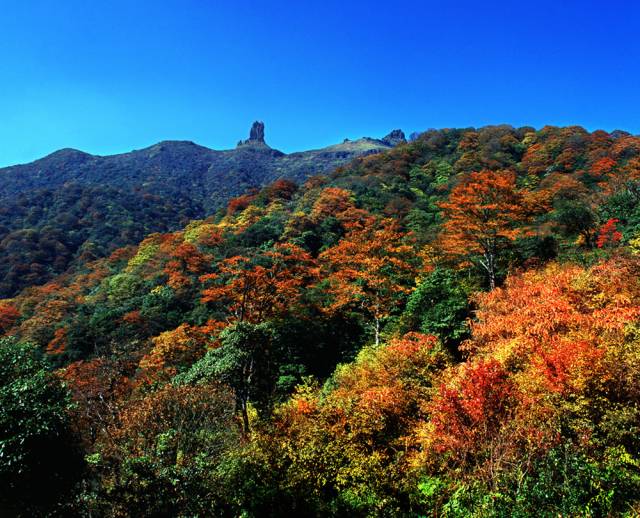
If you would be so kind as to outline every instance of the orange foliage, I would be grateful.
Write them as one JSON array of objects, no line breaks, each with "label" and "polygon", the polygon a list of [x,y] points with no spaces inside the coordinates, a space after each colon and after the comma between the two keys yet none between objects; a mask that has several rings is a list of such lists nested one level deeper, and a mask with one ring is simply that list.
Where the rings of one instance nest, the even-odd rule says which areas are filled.
[{"label": "orange foliage", "polygon": [[[227,439],[232,444],[237,444],[239,437],[238,431],[234,418],[234,399],[231,393],[224,387],[212,383],[205,385],[190,386],[167,384],[158,390],[148,393],[142,398],[129,401],[119,413],[118,418],[108,429],[108,435],[102,445],[102,451],[111,461],[120,462],[127,458],[152,457],[165,460],[170,467],[183,464],[195,463],[195,458],[205,458],[220,454],[221,443]],[[159,447],[159,438],[164,433],[166,440],[162,451]]]},{"label": "orange foliage", "polygon": [[144,324],[144,320],[141,314],[140,310],[133,310],[123,315],[122,320],[124,322],[131,325],[141,326]]},{"label": "orange foliage", "polygon": [[202,291],[202,303],[225,303],[233,319],[239,321],[260,322],[275,315],[283,314],[298,303],[302,295],[302,289],[310,283],[317,275],[316,263],[309,254],[299,247],[289,244],[279,244],[273,249],[262,254],[258,261],[252,262],[248,257],[236,256],[217,263],[218,272],[201,276],[201,280],[206,283],[213,282],[213,285]]},{"label": "orange foliage", "polygon": [[256,197],[256,193],[251,193],[234,198],[229,201],[227,205],[227,215],[231,216],[247,208]]},{"label": "orange foliage", "polygon": [[530,221],[532,208],[527,201],[529,193],[516,188],[516,174],[511,171],[483,171],[469,174],[450,194],[448,201],[440,204],[445,217],[440,236],[440,245],[443,250],[454,257],[464,257],[477,256],[479,264],[486,270],[491,288],[495,288],[498,253],[506,244],[525,234],[524,224]]},{"label": "orange foliage", "polygon": [[333,187],[328,187],[321,192],[312,209],[311,213],[313,220],[318,220],[328,216],[333,216],[337,217],[347,211],[354,208],[353,196],[351,192],[344,189]]},{"label": "orange foliage", "polygon": [[209,231],[211,232],[201,234],[199,238],[198,243],[203,246],[210,247],[214,247],[220,245],[223,241],[223,237],[221,229],[213,229]]},{"label": "orange foliage", "polygon": [[607,156],[599,159],[592,164],[591,169],[591,173],[595,176],[602,176],[610,173],[616,165],[616,161],[610,157]]},{"label": "orange foliage", "polygon": [[441,385],[437,395],[429,406],[433,435],[430,446],[439,453],[447,452],[454,456],[460,455],[464,456],[478,447],[480,443],[489,439],[498,433],[513,403],[514,389],[513,381],[509,379],[509,374],[500,363],[493,359],[486,361],[482,360],[470,365],[466,365],[460,370],[453,386]]},{"label": "orange foliage", "polygon": [[192,282],[187,274],[199,274],[203,272],[210,260],[207,256],[199,251],[193,244],[183,241],[176,246],[171,248],[168,254],[170,259],[166,264],[164,270],[168,277],[167,285],[176,290],[189,286]]},{"label": "orange foliage", "polygon": [[[390,343],[372,353],[370,357],[363,356],[353,365],[339,370],[335,377],[338,385],[332,395],[337,400],[347,401],[357,397],[365,408],[371,405],[381,409],[387,404],[402,404],[397,399],[408,387],[402,375],[408,364],[413,362],[416,369],[425,358],[438,357],[438,361],[444,363],[444,356],[435,355],[437,340],[434,336],[413,332],[398,338],[392,339]],[[428,361],[424,364],[427,369],[421,374],[426,375],[435,365]],[[386,398],[377,399],[380,394],[386,394]]]},{"label": "orange foliage", "polygon": [[545,149],[542,143],[536,143],[530,146],[529,146],[522,159],[522,163],[523,169],[527,171],[530,175],[540,176],[547,172],[547,171],[552,165],[553,161],[547,149]]},{"label": "orange foliage", "polygon": [[328,291],[332,298],[328,310],[334,312],[350,306],[364,309],[374,320],[377,343],[379,339],[379,328],[381,320],[389,315],[399,303],[399,296],[410,292],[418,267],[413,247],[402,242],[407,235],[398,230],[397,224],[392,220],[383,220],[378,225],[351,231],[335,246],[322,253],[320,259],[329,286]]},{"label": "orange foliage", "polygon": [[286,179],[279,179],[263,189],[266,195],[268,200],[282,199],[286,200],[290,200],[297,189],[296,183]]},{"label": "orange foliage", "polygon": [[323,190],[314,204],[311,211],[311,220],[316,223],[325,218],[332,216],[339,220],[346,228],[351,228],[371,222],[371,217],[366,211],[356,208],[353,195],[350,191],[341,188],[329,187]]},{"label": "orange foliage", "polygon": [[131,366],[103,358],[96,358],[91,360],[74,362],[59,372],[70,390],[74,401],[76,405],[73,411],[73,415],[76,427],[81,431],[84,436],[85,441],[91,444],[116,420],[119,409],[129,395],[132,389],[132,383],[126,374],[126,370],[131,370]]},{"label": "orange foliage", "polygon": [[66,340],[67,328],[57,328],[54,334],[54,338],[50,341],[46,348],[47,354],[55,355],[63,353],[66,349]]},{"label": "orange foliage", "polygon": [[635,261],[624,259],[612,259],[592,268],[587,274],[577,265],[551,265],[541,271],[532,271],[509,278],[504,288],[499,288],[490,293],[478,295],[476,299],[479,308],[472,326],[473,340],[466,343],[465,347],[469,351],[497,352],[506,361],[521,363],[533,353],[558,343],[557,339],[564,336],[579,337],[598,343],[611,334],[620,334],[628,322],[640,315],[640,287],[635,279],[640,271],[640,265]]},{"label": "orange foliage", "polygon": [[112,263],[117,263],[121,261],[127,261],[135,255],[136,247],[132,246],[129,246],[117,249],[108,257],[108,262],[114,264]]},{"label": "orange foliage", "polygon": [[[377,480],[386,476],[400,476],[409,457],[407,453],[412,443],[411,430],[426,417],[419,403],[428,397],[434,376],[447,364],[447,358],[434,337],[412,333],[379,347],[365,347],[353,363],[338,367],[330,383],[331,390],[320,392],[311,387],[300,387],[294,396],[277,410],[275,420],[275,434],[263,438],[274,444],[277,455],[276,462],[292,466],[291,481],[316,484],[319,490],[330,485],[343,488],[350,480],[362,480],[363,475]],[[323,473],[323,480],[318,480],[315,473]]]},{"label": "orange foliage", "polygon": [[639,397],[630,388],[629,376],[637,376],[637,349],[629,343],[635,339],[629,329],[640,315],[640,262],[618,257],[587,270],[576,265],[551,265],[541,271],[529,272],[509,278],[505,287],[478,296],[477,321],[472,324],[473,336],[465,348],[472,354],[466,362],[443,373],[444,380],[431,401],[424,405],[431,420],[417,424],[416,437],[422,449],[415,454],[415,463],[458,469],[462,467],[489,482],[496,482],[501,470],[508,469],[516,462],[526,469],[532,458],[558,443],[560,426],[569,426],[581,441],[589,441],[597,422],[614,401]]},{"label": "orange foliage", "polygon": [[544,178],[540,184],[541,189],[547,192],[550,198],[560,198],[558,199],[567,198],[571,199],[573,198],[586,195],[588,191],[584,184],[578,180],[575,176],[569,174],[553,173]]},{"label": "orange foliage", "polygon": [[185,367],[192,364],[205,354],[209,338],[201,329],[187,324],[181,324],[177,329],[164,332],[152,339],[153,347],[151,351],[140,360],[140,367],[148,371],[164,371],[169,375],[175,374],[180,367]]},{"label": "orange foliage", "polygon": [[541,351],[539,356],[534,358],[533,363],[534,368],[538,367],[544,378],[544,382],[549,391],[560,393],[576,393],[583,388],[583,382],[598,372],[598,363],[605,351],[592,341],[584,340],[569,341],[563,340],[558,340],[545,350]]}]

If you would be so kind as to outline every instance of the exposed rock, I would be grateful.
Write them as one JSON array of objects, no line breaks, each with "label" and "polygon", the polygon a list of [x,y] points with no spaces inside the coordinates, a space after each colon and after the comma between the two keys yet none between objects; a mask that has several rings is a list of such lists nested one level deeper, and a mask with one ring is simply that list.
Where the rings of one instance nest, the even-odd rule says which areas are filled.
[{"label": "exposed rock", "polygon": [[243,147],[249,149],[255,150],[270,149],[268,145],[265,143],[264,136],[264,123],[261,121],[255,121],[252,125],[250,130],[249,139],[239,141],[237,147]]},{"label": "exposed rock", "polygon": [[255,121],[251,127],[250,132],[249,141],[256,141],[264,143],[264,123],[261,121]]},{"label": "exposed rock", "polygon": [[395,146],[401,143],[405,143],[406,141],[405,135],[403,131],[399,129],[395,129],[382,139],[382,142],[391,146]]}]

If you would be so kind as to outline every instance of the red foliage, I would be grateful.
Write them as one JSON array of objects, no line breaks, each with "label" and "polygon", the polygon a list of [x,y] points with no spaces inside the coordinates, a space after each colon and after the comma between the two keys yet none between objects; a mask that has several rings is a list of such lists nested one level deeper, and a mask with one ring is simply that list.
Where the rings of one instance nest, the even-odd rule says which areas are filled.
[{"label": "red foliage", "polygon": [[466,367],[458,380],[457,386],[451,387],[443,384],[431,405],[431,422],[434,428],[434,446],[437,451],[450,451],[454,453],[460,449],[468,451],[472,450],[498,432],[512,404],[514,393],[514,386],[507,371],[498,361],[493,359],[480,361]]},{"label": "red foliage", "polygon": [[328,187],[321,192],[312,209],[311,214],[314,221],[329,216],[333,216],[338,217],[347,211],[355,208],[353,201],[353,194],[349,191],[344,189],[333,187]]},{"label": "red foliage", "polygon": [[580,382],[594,376],[597,371],[597,363],[604,353],[604,349],[599,347],[591,341],[584,340],[572,341],[562,341],[554,340],[555,344],[545,351],[541,351],[534,364],[538,367],[544,378],[547,388],[553,392],[564,393],[578,390]]},{"label": "red foliage", "polygon": [[407,235],[399,230],[398,226],[393,220],[389,219],[360,229],[354,229],[335,246],[326,250],[319,256],[328,284],[327,291],[332,299],[327,311],[334,312],[341,311],[346,307],[361,308],[374,319],[376,341],[378,341],[381,320],[389,316],[397,305],[401,294],[408,293],[417,273],[417,267],[414,249],[404,242]]},{"label": "red foliage", "polygon": [[247,257],[235,256],[218,263],[218,272],[201,276],[201,282],[212,282],[214,283],[202,291],[202,303],[220,302],[225,304],[234,320],[256,322],[260,322],[267,318],[285,313],[299,301],[302,294],[302,289],[315,279],[318,273],[313,258],[301,248],[290,244],[279,244],[272,250],[263,253],[261,259],[263,264],[256,264]]},{"label": "red foliage", "polygon": [[619,220],[615,218],[611,218],[600,228],[596,243],[598,248],[603,248],[616,246],[622,240],[622,233],[617,230],[617,224]]},{"label": "red foliage", "polygon": [[182,234],[170,234],[162,242],[159,249],[169,258],[164,267],[164,271],[168,278],[167,285],[176,290],[189,286],[192,281],[189,275],[197,275],[204,272],[210,261],[210,257],[206,254],[202,253],[196,246],[189,242],[184,241]]},{"label": "red foliage", "polygon": [[440,236],[440,245],[445,252],[453,257],[468,259],[472,257],[486,270],[491,289],[495,288],[496,278],[497,260],[501,250],[509,243],[514,241],[524,233],[524,226],[531,218],[533,208],[529,192],[516,188],[516,174],[512,171],[486,171],[470,173],[451,191],[448,201],[439,204],[446,218]]},{"label": "red foliage", "polygon": [[263,189],[266,195],[268,200],[283,199],[290,200],[293,195],[297,189],[297,184],[292,181],[284,179],[279,179]]},{"label": "red foliage", "polygon": [[46,352],[49,354],[54,355],[63,353],[66,349],[66,338],[67,328],[59,328],[54,332],[54,337],[49,343],[46,348]]},{"label": "red foliage", "polygon": [[218,229],[213,229],[210,233],[204,234],[200,236],[198,241],[200,245],[210,247],[214,247],[220,245],[223,241],[223,236],[222,231]]},{"label": "red foliage", "polygon": [[16,322],[21,316],[21,315],[17,308],[12,305],[8,303],[0,303],[0,332],[7,332]]},{"label": "red foliage", "polygon": [[607,174],[611,172],[616,165],[616,161],[609,157],[603,157],[595,162],[591,167],[591,173],[596,176],[602,176]]},{"label": "red foliage", "polygon": [[133,386],[126,373],[131,370],[131,365],[102,358],[96,358],[88,361],[79,361],[71,364],[59,372],[70,390],[74,401],[76,405],[72,413],[75,424],[84,437],[85,441],[91,444],[116,420],[120,405],[124,403],[132,390]]},{"label": "red foliage", "polygon": [[108,261],[113,264],[121,261],[127,261],[135,255],[136,247],[132,246],[127,246],[129,247],[125,247],[117,249],[109,256]]},{"label": "red foliage", "polygon": [[256,194],[247,194],[232,199],[228,202],[227,209],[227,215],[231,216],[247,208],[256,197]]}]

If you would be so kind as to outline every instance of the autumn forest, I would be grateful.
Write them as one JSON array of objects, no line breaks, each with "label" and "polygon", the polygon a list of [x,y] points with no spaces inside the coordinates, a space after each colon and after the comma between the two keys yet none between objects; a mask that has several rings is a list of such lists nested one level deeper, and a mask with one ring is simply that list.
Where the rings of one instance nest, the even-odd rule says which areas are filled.
[{"label": "autumn forest", "polygon": [[[365,154],[327,172],[293,180],[284,176],[261,187],[250,188],[198,220],[186,205],[132,204],[130,221],[152,224],[161,212],[180,222],[179,230],[148,233],[138,229],[115,247],[67,259],[32,282],[23,277],[9,286],[16,293],[0,301],[0,510],[1,516],[176,517],[350,516],[465,517],[639,516],[640,510],[640,138],[624,132],[587,131],[580,127],[504,127],[428,130],[387,150]],[[56,263],[56,233],[50,233],[47,264]],[[10,254],[2,268],[20,273]],[[41,213],[39,232],[47,235],[47,213]]]}]

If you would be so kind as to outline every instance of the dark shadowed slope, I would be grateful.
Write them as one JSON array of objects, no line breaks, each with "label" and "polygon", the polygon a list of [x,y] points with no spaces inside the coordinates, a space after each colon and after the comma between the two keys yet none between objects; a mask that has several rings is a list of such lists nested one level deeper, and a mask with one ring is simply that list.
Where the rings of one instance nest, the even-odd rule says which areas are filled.
[{"label": "dark shadowed slope", "polygon": [[187,141],[164,141],[147,148],[110,156],[96,156],[72,149],[64,149],[31,163],[0,169],[0,297],[10,296],[26,286],[46,281],[54,274],[64,272],[75,259],[103,256],[118,247],[139,242],[147,233],[171,231],[195,218],[200,218],[225,205],[228,200],[252,187],[260,187],[281,177],[301,181],[312,175],[331,171],[357,157],[387,150],[404,141],[404,135],[397,129],[382,140],[367,138],[346,142],[317,150],[286,154],[267,146],[264,137],[264,123],[256,122],[251,128],[250,137],[231,150],[216,151]]},{"label": "dark shadowed slope", "polygon": [[228,197],[240,194],[250,187],[259,187],[278,178],[303,180],[310,175],[329,171],[356,157],[389,149],[404,140],[403,132],[396,130],[383,139],[364,138],[354,141],[347,141],[321,149],[287,154],[269,147],[264,138],[264,124],[256,121],[251,129],[249,139],[239,142],[235,149],[219,151],[210,149],[188,141],[164,141],[144,149],[108,156],[96,156],[72,149],[62,149],[32,163],[0,169],[0,196],[14,196],[38,189],[57,189],[70,182],[86,185],[102,185],[140,190],[159,196],[189,193],[188,197],[201,205],[204,211],[210,211],[224,205]]}]

